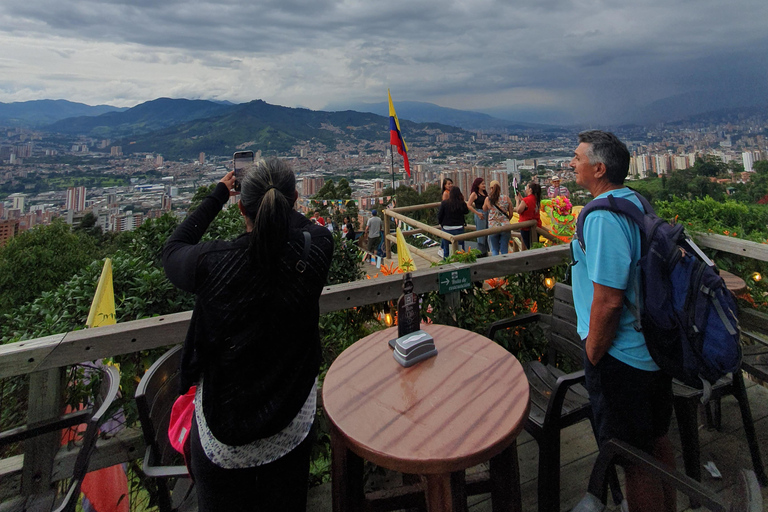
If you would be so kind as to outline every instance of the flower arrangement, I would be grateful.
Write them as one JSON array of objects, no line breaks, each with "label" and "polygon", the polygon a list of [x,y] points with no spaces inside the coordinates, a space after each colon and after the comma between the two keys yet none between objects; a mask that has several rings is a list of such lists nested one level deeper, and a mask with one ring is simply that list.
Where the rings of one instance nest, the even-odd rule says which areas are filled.
[{"label": "flower arrangement", "polygon": [[565,217],[570,214],[572,209],[572,205],[570,201],[567,197],[563,196],[556,196],[552,201],[552,207],[560,216]]},{"label": "flower arrangement", "polygon": [[541,209],[551,220],[550,230],[553,235],[565,242],[570,241],[573,235],[575,228],[575,217],[572,212],[572,204],[568,198],[563,196],[558,196],[552,199],[546,199],[541,201]]}]

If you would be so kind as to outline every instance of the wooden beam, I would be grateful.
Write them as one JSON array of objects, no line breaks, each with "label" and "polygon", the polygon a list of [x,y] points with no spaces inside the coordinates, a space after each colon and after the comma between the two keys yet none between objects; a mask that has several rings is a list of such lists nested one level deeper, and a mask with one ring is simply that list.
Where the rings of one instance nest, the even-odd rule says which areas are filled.
[{"label": "wooden beam", "polygon": [[[427,252],[410,244],[407,244],[410,251],[427,260],[431,262],[437,262],[441,261],[441,258],[434,256]],[[396,236],[392,235],[388,235],[388,239],[396,244]]]},{"label": "wooden beam", "polygon": [[387,212],[404,213],[421,210],[433,208],[438,208],[441,204],[441,202],[436,202],[434,203],[428,203],[424,204],[401,207],[390,209],[384,210]]},{"label": "wooden beam", "polygon": [[[115,435],[107,439],[98,439],[89,463],[89,472],[144,457],[146,447],[139,427],[123,429]],[[51,477],[51,481],[58,481],[72,477],[78,449],[70,449],[65,445],[58,449],[53,459],[53,471]],[[19,455],[0,461],[0,481],[5,482],[11,480],[13,476],[21,473],[24,462],[25,455]]]},{"label": "wooden beam", "polygon": [[768,314],[752,309],[742,309],[739,313],[739,320],[740,326],[743,330],[754,331],[768,336]]},{"label": "wooden beam", "polygon": [[510,231],[518,231],[521,229],[526,229],[535,226],[537,222],[536,220],[531,220],[518,223],[489,228],[469,233],[465,233],[458,235],[450,235],[452,240],[461,241],[472,239],[474,239],[480,236],[485,236],[498,233]]},{"label": "wooden beam", "polygon": [[[0,346],[0,378],[30,373],[30,366],[36,371],[67,366],[106,357],[177,344],[184,340],[191,315],[190,311],[123,323],[98,328],[75,331],[65,334],[14,343]],[[320,312],[325,313],[396,299],[400,296],[402,283],[399,275],[380,277],[374,280],[364,280],[325,287],[320,300]],[[474,264],[459,266],[471,269],[473,280],[479,280],[549,268],[569,261],[570,253],[567,244],[540,249],[480,259]],[[420,270],[413,275],[416,294],[439,290],[438,274],[457,267],[446,265],[439,267]]]},{"label": "wooden beam", "polygon": [[392,210],[386,210],[384,215],[390,216],[407,224],[421,229],[433,236],[447,239],[448,235],[440,229],[410,218]]},{"label": "wooden beam", "polygon": [[115,324],[108,326],[69,332],[65,334],[8,344],[0,346],[0,378],[26,374],[30,372],[62,367],[111,356],[132,353],[148,349],[178,344],[184,341],[191,316],[191,311]]},{"label": "wooden beam", "polygon": [[[51,490],[53,466],[53,459],[60,446],[61,434],[55,431],[28,439],[24,443],[25,458],[22,473],[21,496],[41,495],[45,494]],[[31,424],[49,420],[59,417],[62,407],[64,383],[64,368],[54,368],[30,374],[27,422]]]},{"label": "wooden beam", "polygon": [[759,243],[721,235],[699,232],[692,235],[696,243],[701,246],[762,261],[768,261],[768,244]]}]

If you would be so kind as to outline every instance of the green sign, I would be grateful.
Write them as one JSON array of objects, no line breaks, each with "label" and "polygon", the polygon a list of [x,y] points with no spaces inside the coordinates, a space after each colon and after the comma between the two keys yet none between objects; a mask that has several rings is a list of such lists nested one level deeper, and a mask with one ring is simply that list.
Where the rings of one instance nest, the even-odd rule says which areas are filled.
[{"label": "green sign", "polygon": [[464,269],[453,270],[441,273],[438,274],[439,288],[439,294],[445,294],[450,293],[470,288],[472,283],[471,280],[471,273],[469,268],[462,268]]}]

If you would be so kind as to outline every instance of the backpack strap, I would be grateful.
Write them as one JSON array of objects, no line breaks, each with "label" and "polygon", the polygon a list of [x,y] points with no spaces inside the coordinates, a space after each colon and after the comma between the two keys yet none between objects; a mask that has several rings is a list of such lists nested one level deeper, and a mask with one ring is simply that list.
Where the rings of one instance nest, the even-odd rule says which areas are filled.
[{"label": "backpack strap", "polygon": [[[649,202],[640,194],[633,190],[643,207],[644,212],[635,204],[626,198],[618,198],[611,194],[606,197],[593,200],[584,207],[577,218],[576,237],[585,255],[586,249],[583,234],[583,226],[587,215],[594,210],[605,210],[625,215],[639,227],[641,232],[641,255],[647,251],[648,241],[645,232],[645,214],[656,214]],[[634,327],[637,332],[642,331],[641,318],[641,291],[636,279],[629,279],[629,286],[635,291],[636,303],[630,302],[625,292],[623,299],[624,306],[628,309],[635,319]]]},{"label": "backpack strap", "polygon": [[[577,217],[576,237],[583,251],[586,252],[583,234],[583,226],[588,214],[595,210],[605,210],[624,215],[633,221],[640,228],[641,232],[645,235],[645,224],[644,219],[646,214],[656,214],[648,201],[640,194],[635,191],[633,191],[640,201],[645,211],[642,211],[637,205],[625,198],[618,198],[611,194],[606,197],[593,200],[584,207]],[[644,235],[640,240],[645,250],[646,239]]]}]

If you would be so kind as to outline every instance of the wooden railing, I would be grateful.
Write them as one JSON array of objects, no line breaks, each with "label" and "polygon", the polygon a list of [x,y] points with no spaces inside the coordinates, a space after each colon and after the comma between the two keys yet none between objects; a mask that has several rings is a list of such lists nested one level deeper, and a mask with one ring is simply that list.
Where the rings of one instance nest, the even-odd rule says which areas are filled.
[{"label": "wooden railing", "polygon": [[[534,220],[521,222],[479,230],[473,225],[467,227],[467,232],[456,235],[449,234],[437,227],[426,224],[409,217],[404,214],[427,209],[431,209],[439,207],[441,203],[431,203],[383,210],[384,217],[383,226],[383,233],[385,233],[385,258],[391,258],[391,244],[397,240],[390,233],[390,219],[398,220],[417,229],[404,232],[404,234],[427,233],[434,238],[447,240],[450,245],[451,255],[458,250],[458,245],[464,241],[503,232],[509,232],[532,228],[538,223]],[[441,260],[428,253],[409,245],[409,250],[429,261],[435,262]],[[537,228],[540,235],[557,243],[560,241],[552,236],[547,229]]]},{"label": "wooden railing", "polygon": [[[184,339],[192,312],[183,312],[92,329],[69,332],[0,346],[0,378],[30,374],[29,421],[39,420],[58,414],[61,392],[60,384],[63,371],[68,366],[107,357],[178,344]],[[414,290],[418,294],[439,290],[438,274],[460,268],[470,268],[473,280],[479,281],[496,277],[551,268],[569,261],[570,253],[567,244],[483,259],[473,264],[455,264],[422,270],[413,274]],[[32,457],[22,455],[0,460],[0,481],[22,471],[32,487],[42,487],[51,482],[71,476],[76,455],[63,447],[54,457],[40,457],[39,453],[46,453],[46,446],[27,445],[24,450]],[[401,293],[401,277],[395,275],[326,287],[319,302],[321,314],[396,299]],[[90,466],[92,470],[143,457],[144,447],[139,429],[131,428],[120,432],[114,437],[99,441]],[[768,261],[768,245],[716,235],[696,235],[696,241],[702,246],[762,261]],[[742,322],[756,330],[768,333],[768,315],[747,311],[742,313]]]},{"label": "wooden railing", "polygon": [[[87,361],[182,343],[186,333],[192,312],[184,312],[91,329],[69,332],[0,346],[0,378],[30,374],[30,388],[28,421],[40,420],[58,414],[62,392],[60,385],[62,372],[68,366]],[[453,264],[419,271],[413,274],[414,290],[418,294],[439,290],[438,274],[469,266],[473,280],[479,281],[495,277],[550,268],[567,262],[570,252],[565,245],[483,259],[474,264]],[[398,298],[402,291],[402,278],[396,275],[326,287],[320,299],[320,313],[343,310],[356,306],[379,303]],[[23,470],[23,482],[33,482],[34,487],[24,492],[34,493],[36,488],[43,488],[50,483],[72,475],[75,453],[63,448],[52,458],[25,457],[21,455],[0,461],[0,481]],[[142,457],[145,450],[139,429],[125,429],[112,438],[99,441],[89,467],[93,470]],[[26,453],[45,453],[50,448],[43,445],[35,446],[30,444],[24,448]]]}]

